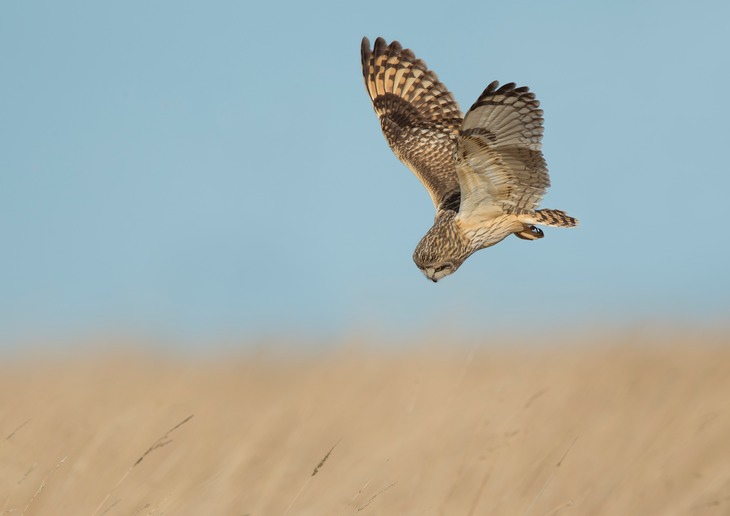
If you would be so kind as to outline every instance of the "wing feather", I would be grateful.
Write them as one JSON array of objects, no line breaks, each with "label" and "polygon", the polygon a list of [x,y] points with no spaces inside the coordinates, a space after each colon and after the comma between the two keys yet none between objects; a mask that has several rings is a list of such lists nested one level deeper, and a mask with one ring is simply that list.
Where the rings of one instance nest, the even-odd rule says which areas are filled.
[{"label": "wing feather", "polygon": [[460,129],[455,156],[457,173],[462,189],[460,217],[467,218],[481,210],[493,214],[495,206],[509,212],[531,211],[536,209],[550,184],[547,167],[541,151],[543,113],[535,96],[527,87],[518,87],[512,82],[499,87],[498,82],[494,80],[484,91],[467,113]]},{"label": "wing feather", "polygon": [[371,51],[368,38],[362,38],[361,53],[364,81],[385,137],[396,156],[413,172],[426,188],[436,208],[446,206],[460,190],[453,157],[459,130],[463,116],[453,96],[438,79],[435,73],[429,70],[424,62],[416,58],[412,51],[405,49],[395,40],[388,45],[382,38],[377,38]]}]

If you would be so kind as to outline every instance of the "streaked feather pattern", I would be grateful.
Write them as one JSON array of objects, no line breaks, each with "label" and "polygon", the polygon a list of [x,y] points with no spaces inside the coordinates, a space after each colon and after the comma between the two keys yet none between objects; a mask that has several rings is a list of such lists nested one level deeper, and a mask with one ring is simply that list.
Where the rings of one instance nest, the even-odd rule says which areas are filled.
[{"label": "streaked feather pattern", "polygon": [[425,186],[436,208],[435,223],[420,241],[414,253],[414,261],[429,279],[435,281],[455,271],[475,251],[496,244],[512,233],[525,240],[538,240],[545,234],[533,224],[573,228],[579,221],[560,210],[537,209],[550,184],[546,163],[541,152],[543,113],[535,96],[528,88],[509,83],[500,86],[497,81],[490,83],[464,117],[451,93],[413,52],[403,48],[396,40],[387,45],[383,38],[377,38],[372,49],[368,38],[363,38],[361,48],[362,67],[365,84],[385,137],[396,156],[408,166]]},{"label": "streaked feather pattern", "polygon": [[369,40],[364,37],[361,50],[363,74],[367,90],[380,121],[383,132],[392,150],[415,174],[428,190],[434,204],[438,208],[452,193],[460,191],[452,157],[456,144],[458,129],[462,122],[462,114],[453,96],[421,60],[416,58],[410,50],[402,48],[398,41],[387,45],[382,38],[377,38],[371,52]]}]

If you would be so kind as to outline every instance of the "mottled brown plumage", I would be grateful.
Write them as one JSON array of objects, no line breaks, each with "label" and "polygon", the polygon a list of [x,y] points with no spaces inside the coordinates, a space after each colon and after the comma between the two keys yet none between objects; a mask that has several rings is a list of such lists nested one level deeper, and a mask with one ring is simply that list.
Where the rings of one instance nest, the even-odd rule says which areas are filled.
[{"label": "mottled brown plumage", "polygon": [[382,38],[377,38],[372,50],[368,38],[363,38],[361,48],[363,74],[367,90],[387,141],[394,152],[425,186],[436,208],[435,223],[418,244],[413,257],[418,267],[434,282],[453,272],[475,251],[496,244],[511,234],[527,240],[543,238],[543,233],[535,224],[572,228],[578,221],[559,210],[542,210],[536,209],[550,184],[546,164],[541,151],[543,113],[535,96],[528,88],[509,83],[501,86],[495,81],[488,86],[464,117],[453,96],[419,58],[395,41],[388,45]]}]

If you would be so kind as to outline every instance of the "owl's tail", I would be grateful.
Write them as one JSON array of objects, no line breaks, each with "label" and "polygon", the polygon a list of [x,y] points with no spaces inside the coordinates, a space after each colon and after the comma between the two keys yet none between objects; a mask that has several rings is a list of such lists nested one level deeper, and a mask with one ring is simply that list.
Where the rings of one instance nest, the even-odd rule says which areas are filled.
[{"label": "owl's tail", "polygon": [[543,209],[519,216],[521,221],[528,224],[538,224],[548,226],[568,228],[574,227],[580,224],[578,220],[568,215],[563,210]]}]

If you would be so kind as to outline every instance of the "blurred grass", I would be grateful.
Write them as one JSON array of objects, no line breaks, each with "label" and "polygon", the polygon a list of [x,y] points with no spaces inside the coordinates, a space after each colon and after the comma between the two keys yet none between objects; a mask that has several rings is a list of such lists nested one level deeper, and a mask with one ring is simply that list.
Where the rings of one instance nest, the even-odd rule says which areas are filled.
[{"label": "blurred grass", "polygon": [[141,354],[59,360],[16,360],[0,366],[0,511],[31,514],[248,514],[252,515],[429,514],[525,514],[730,514],[730,338],[727,333],[664,332],[662,336],[617,335],[572,337],[570,346],[425,346],[389,351],[362,347],[334,350],[318,356],[269,354],[202,360],[168,359]]}]

